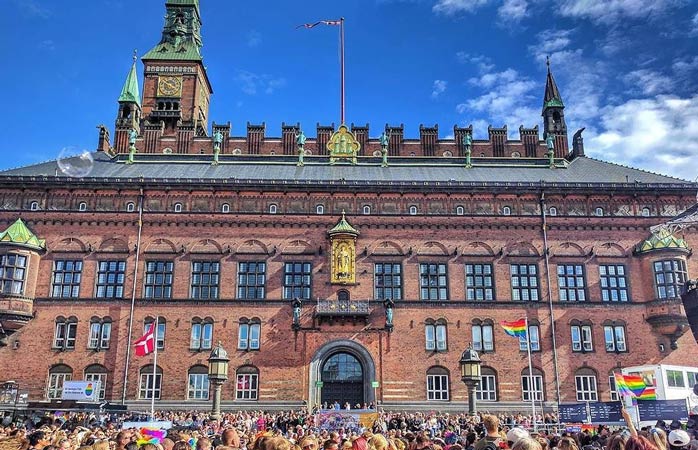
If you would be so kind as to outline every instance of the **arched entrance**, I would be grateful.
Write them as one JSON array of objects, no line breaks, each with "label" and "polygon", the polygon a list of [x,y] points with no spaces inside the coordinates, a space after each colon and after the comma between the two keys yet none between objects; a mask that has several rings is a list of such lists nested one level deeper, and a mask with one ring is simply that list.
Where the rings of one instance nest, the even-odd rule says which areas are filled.
[{"label": "arched entrance", "polygon": [[342,407],[347,401],[353,407],[357,404],[362,404],[365,400],[363,389],[363,378],[364,370],[359,360],[352,354],[345,352],[337,352],[326,359],[322,366],[321,373],[321,380],[323,384],[321,391],[321,403],[333,404],[336,400]]},{"label": "arched entrance", "polygon": [[367,349],[357,342],[348,340],[337,340],[326,343],[314,354],[310,362],[309,378],[309,405],[321,405],[324,401],[328,401],[328,405],[337,401],[343,406],[346,401],[350,402],[352,407],[357,403],[375,403],[374,390],[371,382],[376,380],[376,367],[372,355]]}]

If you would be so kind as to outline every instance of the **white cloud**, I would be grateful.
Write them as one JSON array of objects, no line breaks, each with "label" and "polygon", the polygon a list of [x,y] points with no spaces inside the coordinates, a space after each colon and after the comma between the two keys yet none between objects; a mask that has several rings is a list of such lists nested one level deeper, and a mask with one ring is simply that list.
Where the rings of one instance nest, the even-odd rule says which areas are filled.
[{"label": "white cloud", "polygon": [[665,11],[675,5],[679,4],[681,0],[565,0],[559,8],[560,15],[567,17],[591,19],[594,22],[604,24],[610,24],[618,22],[620,19],[627,18],[635,19],[646,18]]},{"label": "white cloud", "polygon": [[498,14],[500,21],[507,23],[510,22],[518,22],[529,15],[528,8],[528,0],[504,0],[503,4],[498,9]]},{"label": "white cloud", "polygon": [[470,54],[466,52],[460,51],[456,55],[458,61],[463,64],[470,65],[475,65],[477,68],[479,73],[487,73],[494,69],[495,66],[492,62],[491,58],[483,55],[476,55]]},{"label": "white cloud", "polygon": [[259,92],[263,92],[266,94],[272,94],[276,89],[286,86],[286,79],[282,77],[276,77],[266,74],[257,74],[243,70],[238,70],[234,80],[239,84],[242,91],[248,95],[255,95]]},{"label": "white cloud", "polygon": [[690,35],[694,35],[698,34],[698,11],[693,17],[691,23],[692,27],[690,31]]},{"label": "white cloud", "polygon": [[652,98],[630,100],[622,104],[604,108],[601,121],[601,132],[588,138],[586,143],[587,153],[591,156],[690,180],[695,179],[698,173],[694,160],[698,152],[698,94],[688,98],[660,95]]},{"label": "white cloud", "polygon": [[431,96],[434,99],[440,96],[447,88],[447,81],[441,80],[434,80],[433,85]]},{"label": "white cloud", "polygon": [[466,12],[471,12],[478,8],[487,4],[490,0],[438,0],[432,9],[435,13],[447,15],[451,15]]},{"label": "white cloud", "polygon": [[511,68],[510,68],[500,72],[485,73],[479,77],[474,77],[468,80],[470,84],[478,87],[489,88],[497,84],[503,84],[512,82],[518,79],[519,75],[517,71]]},{"label": "white cloud", "polygon": [[674,84],[670,78],[652,70],[648,69],[641,69],[630,72],[624,77],[624,81],[636,88],[645,95],[654,95],[667,92],[671,90]]},{"label": "white cloud", "polygon": [[52,39],[47,39],[40,42],[37,47],[40,49],[44,50],[53,51],[56,49],[55,43]]},{"label": "white cloud", "polygon": [[537,36],[537,41],[535,45],[528,46],[531,53],[545,55],[565,49],[571,44],[572,40],[571,40],[574,30],[570,29],[568,30],[548,29],[540,32]]}]

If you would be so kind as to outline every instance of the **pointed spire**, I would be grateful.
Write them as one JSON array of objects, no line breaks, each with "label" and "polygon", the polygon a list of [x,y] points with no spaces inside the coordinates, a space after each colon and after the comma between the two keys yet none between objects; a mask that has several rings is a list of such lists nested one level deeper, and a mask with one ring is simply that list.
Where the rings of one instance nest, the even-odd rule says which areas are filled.
[{"label": "pointed spire", "polygon": [[199,4],[199,0],[165,0],[166,12],[165,21],[160,42],[153,48],[144,54],[142,58],[144,61],[157,60],[202,61],[201,50],[202,45],[201,30],[202,25]]},{"label": "pointed spire", "polygon": [[125,82],[118,100],[120,102],[130,102],[135,103],[139,106],[141,105],[136,68],[137,57],[136,54],[136,50],[134,50],[133,63]]},{"label": "pointed spire", "polygon": [[545,91],[544,102],[544,108],[554,106],[560,107],[564,107],[564,105],[559,91],[551,71],[550,68],[550,58],[546,56],[547,74],[546,87]]}]

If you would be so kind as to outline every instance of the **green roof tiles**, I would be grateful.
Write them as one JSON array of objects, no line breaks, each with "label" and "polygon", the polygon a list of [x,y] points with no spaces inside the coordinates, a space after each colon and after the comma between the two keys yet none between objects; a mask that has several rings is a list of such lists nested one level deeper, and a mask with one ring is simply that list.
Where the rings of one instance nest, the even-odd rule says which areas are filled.
[{"label": "green roof tiles", "polygon": [[165,43],[161,43],[146,53],[142,58],[142,60],[175,60],[196,61],[200,61],[203,59],[198,48],[193,44],[185,44],[177,50],[171,44]]},{"label": "green roof tiles", "polygon": [[13,224],[0,234],[0,245],[6,245],[8,244],[21,246],[36,250],[46,250],[45,239],[40,239],[30,231],[22,219],[17,219]]},{"label": "green roof tiles", "polygon": [[200,50],[202,46],[201,31],[201,24],[198,0],[167,0],[166,5],[166,12],[161,41],[143,56],[142,60],[157,60],[202,61]]},{"label": "green roof tiles", "polygon": [[666,229],[660,229],[658,232],[654,233],[646,240],[641,243],[637,248],[637,253],[645,253],[653,251],[673,249],[683,251],[689,251],[688,246],[684,239],[677,238]]},{"label": "green roof tiles", "polygon": [[342,217],[339,221],[335,226],[335,227],[328,231],[328,234],[331,236],[337,234],[350,234],[356,236],[360,234],[360,232],[351,226],[346,219],[344,211],[342,213]]},{"label": "green roof tiles", "polygon": [[135,59],[125,82],[118,100],[120,102],[132,102],[141,105],[140,98],[137,75],[136,70],[136,64]]}]

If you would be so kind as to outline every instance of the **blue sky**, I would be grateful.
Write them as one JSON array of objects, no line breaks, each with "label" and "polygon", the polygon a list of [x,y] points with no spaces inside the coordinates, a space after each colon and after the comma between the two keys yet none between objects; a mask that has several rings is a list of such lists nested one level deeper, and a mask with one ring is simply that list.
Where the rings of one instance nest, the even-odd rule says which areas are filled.
[{"label": "blue sky", "polygon": [[[339,124],[338,28],[294,29],[299,24],[344,16],[346,20],[347,123],[370,124],[370,135],[377,138],[386,123],[405,126],[405,137],[418,137],[420,125],[438,125],[441,138],[451,137],[454,125],[474,124],[476,138],[487,138],[487,125],[508,125],[511,137],[518,138],[518,126],[542,126],[540,114],[545,81],[545,57],[549,55],[563,97],[570,136],[583,126],[587,155],[693,181],[698,173],[698,0],[337,0],[279,1],[201,0],[205,64],[214,90],[209,118],[217,123],[232,121],[233,135],[244,135],[247,122],[267,124],[267,136],[279,136],[282,122],[301,123],[308,136],[315,136],[315,124]],[[0,55],[5,63],[0,78],[4,91],[0,168],[15,167],[56,158],[63,148],[92,150],[96,147],[98,123],[113,129],[118,96],[131,63],[133,48],[142,54],[159,42],[165,9],[163,0],[5,0],[0,22]],[[142,83],[142,64],[138,64],[139,79]]]}]

